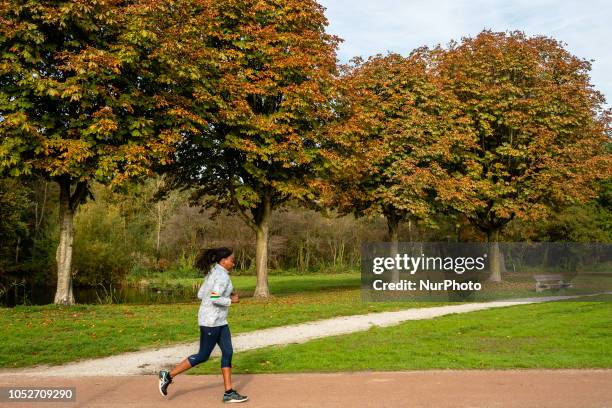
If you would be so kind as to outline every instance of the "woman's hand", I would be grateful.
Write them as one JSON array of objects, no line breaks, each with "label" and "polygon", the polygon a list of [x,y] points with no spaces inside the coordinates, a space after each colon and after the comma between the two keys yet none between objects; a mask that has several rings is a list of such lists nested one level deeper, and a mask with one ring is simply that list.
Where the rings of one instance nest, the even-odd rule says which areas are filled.
[{"label": "woman's hand", "polygon": [[239,303],[239,297],[237,293],[233,292],[232,292],[230,296],[231,302],[234,303]]}]

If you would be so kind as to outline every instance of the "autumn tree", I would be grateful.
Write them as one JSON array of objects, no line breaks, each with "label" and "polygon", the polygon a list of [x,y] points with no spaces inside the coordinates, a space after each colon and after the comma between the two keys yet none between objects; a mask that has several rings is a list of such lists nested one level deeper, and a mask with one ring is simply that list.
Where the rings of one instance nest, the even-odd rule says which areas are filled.
[{"label": "autumn tree", "polygon": [[160,44],[169,45],[162,37],[164,25],[146,26],[147,21],[164,21],[170,29],[172,21],[164,9],[151,4],[112,0],[92,1],[0,1],[0,48],[2,55],[0,66],[0,170],[14,177],[31,174],[38,174],[59,184],[60,239],[57,251],[57,288],[55,304],[74,304],[71,269],[74,213],[90,194],[90,185],[93,180],[115,185],[131,178],[149,174],[152,162],[165,162],[172,152],[172,146],[189,122],[172,81],[182,74],[173,71],[161,52],[155,57]]},{"label": "autumn tree", "polygon": [[324,204],[338,208],[342,214],[352,213],[358,216],[370,214],[383,214],[387,220],[389,241],[397,246],[399,224],[407,219],[411,222],[419,220],[431,225],[437,208],[435,198],[439,189],[457,189],[449,183],[443,164],[459,160],[458,149],[473,142],[470,133],[451,93],[444,91],[430,68],[428,50],[422,47],[407,57],[395,54],[373,56],[366,61],[355,59],[353,64],[345,67],[338,81],[339,95],[334,106],[335,118],[327,127],[322,152],[326,159],[330,175],[321,187]]},{"label": "autumn tree", "polygon": [[[201,53],[203,59],[214,61],[214,103],[206,102],[210,109],[202,111],[207,124],[200,135],[186,135],[179,146],[175,165],[167,169],[175,187],[197,189],[192,199],[204,207],[237,214],[255,232],[257,282],[254,297],[268,297],[267,260],[270,214],[289,199],[307,200],[312,196],[309,181],[314,175],[317,144],[313,136],[326,120],[331,92],[331,79],[335,72],[337,38],[325,33],[327,23],[322,7],[313,0],[302,1],[290,0],[280,2],[269,0],[223,0],[214,2],[200,18],[198,27],[204,27],[207,34],[191,39],[196,49],[201,47],[214,49],[215,55]],[[201,59],[196,56],[184,62],[197,65]],[[196,90],[194,98],[197,102],[200,98]]]},{"label": "autumn tree", "polygon": [[546,216],[553,206],[584,202],[597,194],[593,182],[611,177],[611,156],[604,148],[610,129],[610,112],[603,109],[604,98],[592,85],[589,78],[590,62],[570,54],[559,41],[542,36],[528,37],[521,32],[501,33],[485,31],[473,38],[465,38],[459,43],[451,43],[447,49],[438,49],[435,65],[445,89],[452,92],[459,102],[458,107],[470,118],[471,130],[477,137],[477,147],[466,152],[462,167],[448,168],[449,174],[464,181],[461,193],[439,197],[451,208],[466,215],[470,221],[483,232],[491,244],[492,281],[501,281],[498,240],[500,232],[511,219],[535,220]]}]

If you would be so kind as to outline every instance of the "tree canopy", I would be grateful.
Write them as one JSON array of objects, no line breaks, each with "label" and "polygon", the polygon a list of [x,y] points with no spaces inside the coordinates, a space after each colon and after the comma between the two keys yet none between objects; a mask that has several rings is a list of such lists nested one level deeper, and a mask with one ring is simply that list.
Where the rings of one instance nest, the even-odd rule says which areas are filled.
[{"label": "tree canopy", "polygon": [[397,229],[400,222],[408,218],[432,223],[434,214],[440,209],[435,200],[440,190],[460,191],[446,173],[446,168],[453,163],[459,164],[463,158],[461,152],[473,146],[474,138],[452,94],[442,88],[429,64],[428,50],[420,48],[407,57],[395,54],[373,56],[366,61],[356,59],[353,65],[344,67],[343,74],[338,80],[339,96],[335,105],[336,116],[327,128],[321,152],[328,162],[331,173],[326,188],[322,188],[325,205],[338,207],[342,213],[353,213],[358,216],[369,214],[384,214],[389,224],[390,240],[397,240]]},{"label": "tree canopy", "polygon": [[164,163],[171,159],[173,147],[183,132],[191,128],[191,118],[168,78],[173,77],[172,68],[156,49],[163,39],[171,38],[173,20],[164,12],[164,25],[147,25],[148,20],[143,15],[155,17],[157,11],[152,4],[112,0],[92,1],[4,1],[0,2],[0,48],[3,56],[0,65],[0,171],[11,176],[38,174],[60,184],[60,244],[58,248],[58,303],[72,303],[70,271],[72,239],[72,217],[77,207],[90,196],[89,185],[92,180],[113,184],[152,173],[153,163]]},{"label": "tree canopy", "polygon": [[[315,174],[317,151],[316,135],[330,114],[329,105],[333,90],[332,79],[336,71],[336,54],[337,38],[324,32],[327,22],[321,6],[314,1],[287,0],[281,3],[269,0],[212,1],[207,15],[198,15],[197,20],[211,36],[204,43],[211,49],[215,64],[212,76],[215,85],[211,104],[206,93],[207,110],[203,118],[207,122],[201,133],[188,135],[179,144],[176,162],[166,169],[174,187],[195,188],[194,200],[205,207],[229,211],[238,215],[257,233],[258,248],[257,267],[259,280],[255,296],[268,296],[266,262],[268,221],[272,210],[290,199],[307,200],[314,196],[309,185]],[[198,65],[200,58],[196,55],[184,63]],[[199,100],[197,88],[193,96]],[[209,58],[211,54],[203,54],[202,58]]]},{"label": "tree canopy", "polygon": [[467,213],[474,223],[484,231],[497,230],[515,217],[531,219],[542,217],[555,205],[583,202],[596,196],[594,182],[611,176],[611,157],[604,145],[609,142],[610,114],[603,109],[604,97],[591,85],[589,75],[590,63],[570,54],[558,41],[544,37],[526,37],[522,32],[496,33],[486,31],[473,38],[466,38],[460,43],[451,44],[448,50],[439,50],[437,68],[445,87],[455,93],[460,107],[471,120],[471,126],[478,139],[478,143],[465,159],[473,163],[470,168],[455,173],[461,177],[468,176],[477,188],[473,188],[461,199],[446,200],[452,207]]}]

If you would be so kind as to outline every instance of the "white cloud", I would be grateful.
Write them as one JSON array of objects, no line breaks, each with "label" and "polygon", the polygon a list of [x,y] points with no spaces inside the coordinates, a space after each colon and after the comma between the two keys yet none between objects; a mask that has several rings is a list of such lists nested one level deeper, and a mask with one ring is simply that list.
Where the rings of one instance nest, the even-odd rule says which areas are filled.
[{"label": "white cloud", "polygon": [[495,31],[520,30],[529,35],[545,35],[567,43],[567,49],[578,57],[594,61],[591,72],[592,82],[606,97],[608,106],[612,106],[612,56],[609,44],[612,34],[612,3],[608,0],[592,0],[585,2],[566,0],[414,0],[404,1],[382,0],[318,0],[327,9],[326,15],[330,23],[328,31],[345,39],[340,47],[338,56],[342,63],[357,55],[367,56],[388,51],[398,52],[405,55],[415,48],[424,45],[446,44],[452,39],[458,40],[463,36],[473,36],[484,29],[491,29]]}]

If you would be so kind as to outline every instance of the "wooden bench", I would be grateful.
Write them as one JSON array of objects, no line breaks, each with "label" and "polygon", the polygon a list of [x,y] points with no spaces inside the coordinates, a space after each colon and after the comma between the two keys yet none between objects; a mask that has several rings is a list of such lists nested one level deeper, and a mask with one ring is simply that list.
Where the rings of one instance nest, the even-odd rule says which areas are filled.
[{"label": "wooden bench", "polygon": [[566,282],[564,276],[560,274],[543,274],[539,275],[534,275],[534,279],[536,280],[536,292],[541,292],[547,289],[557,289],[568,288],[573,286],[571,282]]}]

